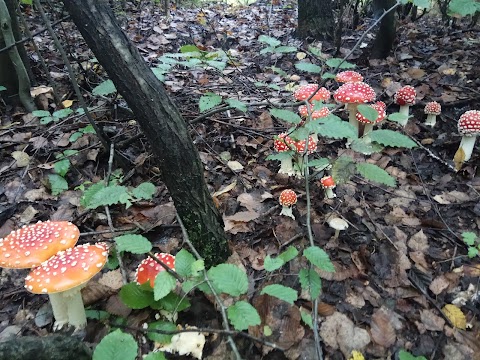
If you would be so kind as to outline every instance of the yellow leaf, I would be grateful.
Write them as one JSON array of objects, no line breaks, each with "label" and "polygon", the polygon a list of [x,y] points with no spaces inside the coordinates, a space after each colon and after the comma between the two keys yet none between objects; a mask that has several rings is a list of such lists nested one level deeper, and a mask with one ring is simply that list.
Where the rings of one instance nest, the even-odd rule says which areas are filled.
[{"label": "yellow leaf", "polygon": [[299,60],[302,60],[306,58],[307,54],[303,52],[299,52],[296,54],[296,58]]},{"label": "yellow leaf", "polygon": [[352,356],[348,359],[351,360],[365,360],[364,356],[359,351],[353,350],[352,352]]},{"label": "yellow leaf", "polygon": [[16,161],[17,168],[18,167],[25,167],[29,164],[30,160],[30,156],[26,153],[21,151],[13,151],[11,154],[11,155]]},{"label": "yellow leaf", "polygon": [[464,148],[459,147],[454,156],[454,160],[455,168],[458,172],[460,170],[465,160],[465,153],[463,149]]},{"label": "yellow leaf", "polygon": [[466,318],[462,311],[459,308],[452,304],[447,304],[442,309],[445,315],[451,322],[456,328],[465,330],[466,328]]},{"label": "yellow leaf", "polygon": [[62,103],[62,104],[64,108],[68,108],[72,106],[73,102],[73,100],[64,100]]}]

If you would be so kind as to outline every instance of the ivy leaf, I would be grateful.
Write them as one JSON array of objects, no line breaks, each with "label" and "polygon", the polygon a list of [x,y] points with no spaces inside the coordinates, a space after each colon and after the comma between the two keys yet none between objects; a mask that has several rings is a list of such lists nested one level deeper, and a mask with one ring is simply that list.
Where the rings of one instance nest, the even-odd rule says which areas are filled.
[{"label": "ivy leaf", "polygon": [[202,96],[201,97],[199,101],[199,106],[200,112],[204,112],[208,110],[213,108],[218,105],[222,102],[222,97],[219,95],[212,93],[207,93]]},{"label": "ivy leaf", "polygon": [[52,195],[58,195],[62,193],[64,191],[68,190],[68,184],[66,180],[61,176],[57,174],[50,174],[49,173],[48,178],[50,184]]},{"label": "ivy leaf", "polygon": [[247,292],[248,288],[248,279],[246,273],[238,267],[232,264],[220,264],[208,270],[207,274],[216,289],[220,292],[226,293],[232,296],[238,296]]},{"label": "ivy leaf", "polygon": [[192,273],[192,265],[195,261],[195,259],[193,255],[186,250],[182,249],[176,254],[175,259],[175,270],[179,275],[183,277],[187,277],[191,275]]},{"label": "ivy leaf", "polygon": [[229,105],[243,112],[245,112],[247,111],[247,107],[245,103],[236,99],[227,99],[226,102]]},{"label": "ivy leaf", "polygon": [[275,117],[285,121],[292,124],[298,124],[302,121],[301,120],[300,116],[293,112],[289,110],[287,110],[274,108],[270,110],[270,114]]},{"label": "ivy leaf", "polygon": [[396,185],[396,180],[384,170],[376,165],[368,163],[358,163],[356,166],[357,170],[362,176],[371,181],[387,185],[392,187]]},{"label": "ivy leaf", "polygon": [[398,147],[413,148],[417,146],[415,142],[408,137],[400,133],[390,130],[376,130],[369,133],[369,137],[374,141],[380,144],[387,146],[394,147]]},{"label": "ivy leaf", "polygon": [[312,299],[316,299],[320,295],[321,291],[321,287],[322,285],[321,280],[317,272],[312,269],[301,269],[299,273],[299,279],[302,289],[306,290],[309,292]]},{"label": "ivy leaf", "polygon": [[149,182],[145,182],[143,183],[142,183],[132,190],[132,194],[135,198],[140,199],[151,200],[156,191],[156,189],[155,185]]},{"label": "ivy leaf", "polygon": [[92,94],[95,95],[103,96],[115,93],[117,90],[112,80],[107,80],[101,83],[92,90]]},{"label": "ivy leaf", "polygon": [[303,254],[310,262],[321,270],[329,272],[335,272],[335,269],[327,253],[322,249],[317,246],[310,246],[304,250]]},{"label": "ivy leaf", "polygon": [[297,299],[297,292],[293,289],[292,288],[277,284],[273,284],[271,285],[265,286],[262,290],[260,294],[262,295],[265,294],[275,297],[288,303],[292,305]]},{"label": "ivy leaf", "polygon": [[154,283],[154,296],[155,302],[163,298],[169,294],[176,286],[176,279],[166,271],[162,271],[157,274]]},{"label": "ivy leaf", "polygon": [[127,235],[122,235],[114,238],[117,246],[117,251],[126,251],[135,254],[144,254],[152,250],[152,245],[150,241],[142,235],[132,234],[125,234]]},{"label": "ivy leaf", "polygon": [[260,325],[261,321],[260,317],[256,309],[252,305],[245,301],[239,301],[227,308],[227,315],[234,328],[238,331],[246,330],[249,326],[253,326]]},{"label": "ivy leaf", "polygon": [[325,61],[326,65],[332,68],[347,69],[351,69],[357,67],[353,64],[345,61],[343,62],[342,63],[343,59],[339,58],[332,58]]},{"label": "ivy leaf", "polygon": [[307,72],[311,73],[315,73],[318,74],[322,72],[322,68],[319,66],[315,64],[303,62],[298,62],[294,64],[296,65],[295,66],[298,70]]},{"label": "ivy leaf", "polygon": [[154,301],[154,299],[152,291],[145,290],[139,285],[133,282],[126,284],[121,288],[119,294],[120,298],[125,305],[132,309],[142,309],[147,307],[151,305]]},{"label": "ivy leaf", "polygon": [[138,347],[137,343],[131,334],[124,333],[118,329],[113,332],[105,336],[96,347],[93,356],[92,360],[106,360],[110,359],[121,360],[135,360],[137,356]]}]

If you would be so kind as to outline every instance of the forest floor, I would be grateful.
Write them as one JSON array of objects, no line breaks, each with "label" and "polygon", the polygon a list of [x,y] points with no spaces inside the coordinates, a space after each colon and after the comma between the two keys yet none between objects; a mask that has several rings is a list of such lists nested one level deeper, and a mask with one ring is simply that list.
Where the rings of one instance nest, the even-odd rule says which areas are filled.
[{"label": "forest floor", "polygon": [[[377,99],[385,102],[389,113],[398,111],[391,97],[400,86],[411,85],[417,89],[417,102],[407,128],[401,129],[394,123],[383,123],[382,127],[405,132],[420,145],[412,150],[385,148],[381,153],[364,156],[345,148],[345,141],[320,138],[316,157],[336,158],[346,155],[378,165],[397,179],[397,187],[380,186],[355,175],[335,189],[337,198],[326,199],[317,179],[310,184],[312,230],[316,244],[327,251],[336,268],[336,273],[321,273],[320,331],[325,359],[349,358],[352,350],[359,349],[367,359],[390,359],[401,349],[432,359],[480,359],[480,257],[468,258],[462,232],[480,233],[480,152],[477,145],[471,160],[455,173],[452,160],[461,138],[457,132],[457,118],[467,110],[480,110],[480,86],[479,29],[460,24],[456,29],[445,27],[438,16],[429,14],[415,22],[401,21],[392,56],[385,60],[370,60],[361,52],[368,51],[374,36],[369,34],[350,60],[377,93]],[[286,129],[286,124],[270,116],[267,107],[248,106],[248,112],[221,112],[191,124],[191,133],[206,169],[205,176],[223,217],[235,263],[243,265],[252,283],[248,298],[274,333],[266,339],[287,350],[281,353],[237,337],[245,359],[313,359],[313,334],[300,318],[300,308],[312,310],[307,294],[301,294],[293,306],[256,291],[268,283],[280,283],[299,289],[297,273],[307,262],[299,256],[273,274],[264,272],[263,261],[268,254],[274,256],[291,246],[301,250],[308,245],[306,222],[307,207],[304,181],[277,174],[279,162],[265,160],[273,151],[273,137]],[[177,53],[182,45],[195,44],[204,51],[230,50],[231,59],[224,71],[176,66],[165,77],[164,83],[187,122],[199,117],[198,98],[207,91],[246,102],[292,102],[291,84],[320,82],[318,76],[296,70],[297,53],[259,54],[265,46],[257,40],[259,35],[269,35],[308,54],[308,45],[293,37],[296,18],[294,7],[256,4],[244,9],[217,5],[194,9],[175,9],[167,21],[159,8],[142,1],[143,7],[127,11],[126,31],[153,67],[163,53]],[[81,243],[112,238],[104,211],[83,209],[80,205],[81,185],[103,180],[108,171],[108,152],[103,151],[96,137],[89,133],[72,142],[69,136],[88,125],[86,118],[70,117],[48,125],[41,125],[38,119],[17,109],[1,107],[0,160],[1,238],[20,226],[40,220],[70,220],[82,230]],[[159,170],[140,131],[121,98],[112,96],[94,97],[89,91],[107,77],[91,60],[93,56],[68,20],[56,28],[71,56],[75,56],[79,82],[89,106],[95,107],[95,119],[129,162],[131,171],[122,176],[126,185],[136,186],[148,180],[158,186],[154,200],[135,203],[127,209],[121,204],[110,207],[114,227],[119,230],[148,229],[143,235],[150,239],[158,251],[176,253],[183,245],[167,190],[159,180]],[[46,297],[29,294],[23,287],[26,271],[0,270],[0,340],[11,334],[44,336],[52,332],[52,315],[39,316],[39,309],[45,309]],[[139,327],[154,316],[153,311],[127,309],[118,298],[119,286],[105,283],[101,278],[92,280],[84,292],[85,301],[94,309],[125,317],[129,326]],[[75,99],[59,56],[50,37],[45,32],[35,38],[64,99]],[[192,308],[180,315],[180,323],[201,327],[221,328],[220,318],[209,301],[196,294]],[[73,167],[66,176],[70,189],[53,197],[47,179],[57,155],[67,150],[80,150],[70,158]],[[295,220],[279,215],[278,194],[288,187],[300,194],[294,209]],[[227,359],[228,348],[223,340],[210,336],[207,341],[204,359]],[[97,344],[108,331],[105,321],[89,320],[84,341]],[[424,126],[423,104],[435,100],[444,108],[435,127]],[[338,57],[347,54],[368,24],[354,32],[346,29]],[[349,226],[336,240],[326,221],[333,214],[348,220]],[[442,310],[446,304],[454,304],[462,311],[452,319],[467,322],[464,330],[454,326],[451,317]],[[129,256],[123,260],[131,277],[141,257]],[[335,50],[329,42],[309,44],[331,57]],[[33,32],[44,27],[33,12],[27,16]],[[38,107],[51,111],[51,95],[39,98]],[[21,151],[29,155],[26,164],[12,158],[13,151]],[[39,83],[46,84],[38,63],[33,67]],[[252,335],[263,337],[261,327],[249,328]],[[330,79],[324,86],[333,91],[339,86]],[[272,65],[283,70],[288,76],[272,71]],[[141,344],[146,354],[152,343]]]}]

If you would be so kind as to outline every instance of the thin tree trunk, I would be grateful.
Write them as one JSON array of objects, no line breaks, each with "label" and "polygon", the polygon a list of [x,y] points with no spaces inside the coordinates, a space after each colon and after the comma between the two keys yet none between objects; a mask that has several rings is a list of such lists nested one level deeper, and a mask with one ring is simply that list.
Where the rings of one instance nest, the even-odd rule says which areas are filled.
[{"label": "thin tree trunk", "polygon": [[207,265],[213,265],[226,260],[229,253],[226,236],[223,230],[223,221],[210,196],[204,178],[204,169],[197,151],[189,135],[186,124],[175,105],[171,100],[162,85],[149,68],[134,45],[120,29],[106,0],[63,0],[65,7],[90,48],[134,113],[138,122],[146,136],[159,163],[163,181],[167,187],[174,202],[178,213],[184,224],[191,241],[205,260]]},{"label": "thin tree trunk", "polygon": [[296,35],[301,38],[306,38],[311,37],[315,39],[333,38],[335,28],[335,24],[333,14],[333,2],[329,0],[298,0],[298,23]]},{"label": "thin tree trunk", "polygon": [[[395,11],[390,11],[381,21],[373,45],[371,52],[371,58],[376,59],[383,59],[387,57],[391,52],[396,35],[396,24]],[[379,12],[381,14],[386,10],[390,9],[395,3],[395,0],[374,0],[374,6]]]}]

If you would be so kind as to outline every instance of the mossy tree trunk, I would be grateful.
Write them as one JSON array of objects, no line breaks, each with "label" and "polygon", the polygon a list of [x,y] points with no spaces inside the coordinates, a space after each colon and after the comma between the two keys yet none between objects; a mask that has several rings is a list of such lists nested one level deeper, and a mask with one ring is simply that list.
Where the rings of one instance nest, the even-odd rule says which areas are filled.
[{"label": "mossy tree trunk", "polygon": [[334,2],[329,0],[298,0],[298,22],[296,34],[298,37],[306,39],[310,37],[318,40],[327,38],[332,39],[335,29],[335,23],[333,15],[333,6]]},{"label": "mossy tree trunk", "polygon": [[[383,59],[387,57],[390,53],[392,49],[396,36],[396,11],[390,11],[386,16],[382,18],[371,50],[370,57],[374,59]],[[380,13],[378,14],[383,14],[383,12],[389,9],[395,4],[396,0],[374,0],[374,9]]]},{"label": "mossy tree trunk", "polygon": [[90,48],[134,113],[137,121],[145,134],[159,163],[163,181],[167,187],[174,202],[178,213],[184,224],[191,241],[205,260],[207,265],[213,265],[226,260],[229,253],[226,236],[223,229],[223,221],[211,198],[204,179],[204,169],[197,151],[189,135],[187,126],[179,111],[166,92],[163,86],[147,65],[134,45],[122,31],[116,22],[107,0],[63,0],[65,7]]}]

